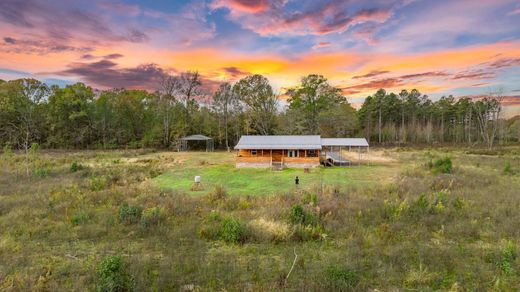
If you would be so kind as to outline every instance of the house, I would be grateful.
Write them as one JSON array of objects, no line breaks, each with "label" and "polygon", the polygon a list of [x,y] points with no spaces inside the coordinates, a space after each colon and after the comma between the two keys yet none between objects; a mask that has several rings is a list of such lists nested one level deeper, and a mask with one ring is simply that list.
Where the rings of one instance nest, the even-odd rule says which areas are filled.
[{"label": "house", "polygon": [[321,165],[319,164],[344,166],[350,165],[350,161],[343,157],[343,150],[358,149],[361,159],[361,149],[365,149],[368,154],[368,142],[363,138],[322,138],[318,135],[291,135],[255,136],[246,135],[241,137],[234,150],[238,150],[235,164],[237,168],[247,167],[260,168],[266,168],[271,167],[279,169],[284,168],[309,168]]}]

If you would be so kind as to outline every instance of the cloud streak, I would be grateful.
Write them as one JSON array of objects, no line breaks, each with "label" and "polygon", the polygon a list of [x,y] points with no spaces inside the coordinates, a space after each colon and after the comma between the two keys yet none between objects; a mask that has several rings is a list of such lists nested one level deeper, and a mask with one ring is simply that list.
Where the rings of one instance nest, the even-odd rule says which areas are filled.
[{"label": "cloud streak", "polygon": [[254,2],[256,1],[218,0],[212,3],[211,7],[214,9],[224,8],[228,10],[230,19],[238,23],[243,27],[253,31],[261,35],[323,35],[343,32],[355,25],[372,22],[377,23],[383,23],[389,19],[392,15],[392,10],[389,8],[370,7],[355,10],[348,6],[348,2],[344,1],[322,1],[318,2],[302,1],[300,6],[305,7],[303,11],[288,11],[286,8],[288,2],[279,0]]}]

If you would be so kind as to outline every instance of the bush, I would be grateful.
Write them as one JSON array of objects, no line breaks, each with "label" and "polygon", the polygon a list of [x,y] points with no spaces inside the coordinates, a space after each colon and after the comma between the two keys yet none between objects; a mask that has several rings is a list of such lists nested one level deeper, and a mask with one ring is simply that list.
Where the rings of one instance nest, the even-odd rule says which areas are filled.
[{"label": "bush", "polygon": [[79,163],[75,161],[71,164],[70,169],[71,172],[76,172],[83,169],[84,168],[83,165],[79,164]]},{"label": "bush", "polygon": [[126,265],[120,256],[108,256],[103,259],[98,265],[96,269],[96,277],[95,279],[96,291],[130,291],[134,290],[134,283],[132,278],[127,271]]},{"label": "bush", "polygon": [[44,178],[48,176],[49,174],[49,170],[45,168],[39,168],[34,171],[34,175],[40,178]]},{"label": "bush", "polygon": [[130,205],[126,202],[125,202],[120,206],[119,211],[119,222],[126,224],[133,224],[139,222],[139,220],[141,216],[141,208],[138,206],[134,206]]},{"label": "bush", "polygon": [[312,205],[316,206],[318,202],[318,198],[316,194],[306,193],[303,198],[303,203],[306,204],[312,204]]},{"label": "bush", "polygon": [[162,213],[160,208],[158,207],[154,207],[152,208],[148,208],[142,211],[141,216],[140,222],[141,226],[147,228],[154,225],[158,225],[162,220]]},{"label": "bush", "polygon": [[99,191],[105,188],[107,184],[107,182],[106,178],[102,177],[92,176],[90,178],[90,190],[93,191]]},{"label": "bush", "polygon": [[216,185],[213,191],[213,192],[210,193],[210,200],[213,202],[222,200],[226,199],[227,195],[227,191],[224,187],[220,185]]},{"label": "bush", "polygon": [[410,207],[410,211],[412,215],[422,215],[428,213],[430,209],[430,203],[426,195],[425,194],[421,194],[417,200],[412,203]]},{"label": "bush", "polygon": [[326,239],[327,236],[323,228],[319,225],[314,226],[310,225],[305,226],[300,224],[295,226],[291,237],[293,241],[299,241],[303,242],[306,241]]},{"label": "bush", "polygon": [[318,222],[317,218],[313,214],[306,211],[303,206],[298,204],[299,205],[295,205],[291,208],[290,217],[290,222],[294,224],[311,225],[315,226]]},{"label": "bush", "polygon": [[517,254],[516,248],[515,244],[511,241],[508,241],[504,249],[502,250],[501,254],[500,267],[504,274],[508,276],[512,275],[514,270],[513,269],[512,265],[515,260],[516,260]]},{"label": "bush", "polygon": [[504,167],[503,173],[506,175],[513,175],[514,173],[513,169],[512,168],[511,163],[508,161],[507,161]]},{"label": "bush", "polygon": [[230,217],[223,220],[222,225],[220,232],[220,238],[227,243],[232,243],[234,244],[244,242],[244,230],[242,222],[238,219]]},{"label": "bush", "polygon": [[444,157],[446,158],[440,158],[434,161],[430,160],[427,166],[434,174],[439,173],[451,173],[452,171],[452,162],[450,158],[448,157]]},{"label": "bush", "polygon": [[76,226],[79,225],[84,224],[88,222],[90,218],[90,215],[84,212],[77,212],[79,213],[75,213],[71,218],[71,221],[72,225]]},{"label": "bush", "polygon": [[336,291],[343,291],[346,289],[348,290],[356,288],[359,282],[359,276],[356,271],[347,268],[341,267],[334,265],[327,267],[326,272],[327,284],[330,285],[329,289]]}]

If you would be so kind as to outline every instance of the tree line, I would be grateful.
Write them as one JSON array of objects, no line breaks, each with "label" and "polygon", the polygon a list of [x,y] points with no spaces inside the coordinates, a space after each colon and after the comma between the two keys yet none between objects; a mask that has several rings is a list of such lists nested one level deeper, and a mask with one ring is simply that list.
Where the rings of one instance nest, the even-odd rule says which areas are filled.
[{"label": "tree line", "polygon": [[204,90],[203,81],[198,72],[190,71],[177,75],[165,76],[159,83],[155,92],[141,90],[119,89],[96,91],[81,82],[63,87],[49,86],[35,79],[0,80],[0,146],[28,150],[33,142],[48,148],[98,149],[151,147],[178,148],[178,138],[192,134],[203,134],[214,138],[217,147],[230,149],[243,134],[269,135],[274,134],[318,134],[328,137],[347,137],[360,136],[381,144],[452,143],[483,144],[491,148],[496,143],[516,142],[520,140],[520,119],[502,119],[501,94],[494,94],[475,101],[468,98],[443,97],[435,102],[416,90],[403,90],[399,94],[387,93],[383,88],[367,98],[359,110],[354,109],[340,89],[329,84],[324,76],[313,74],[302,78],[300,84],[284,93],[286,97],[286,106],[282,103],[279,95],[275,93],[267,78],[261,75],[252,75],[242,78],[234,84],[223,82],[214,93],[208,93]]}]

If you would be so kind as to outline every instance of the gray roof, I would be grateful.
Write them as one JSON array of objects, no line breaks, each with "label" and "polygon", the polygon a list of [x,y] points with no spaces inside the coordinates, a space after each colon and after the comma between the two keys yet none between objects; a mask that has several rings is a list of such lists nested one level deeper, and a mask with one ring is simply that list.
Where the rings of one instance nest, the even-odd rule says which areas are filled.
[{"label": "gray roof", "polygon": [[286,135],[260,136],[248,136],[246,135],[241,137],[238,143],[234,148],[237,149],[314,149],[314,150],[322,148],[321,141],[321,137],[318,135],[300,135],[296,136]]},{"label": "gray roof", "polygon": [[212,138],[202,135],[198,134],[197,135],[193,135],[181,138],[179,139],[182,140],[211,140]]},{"label": "gray roof", "polygon": [[366,139],[364,138],[322,138],[320,143],[324,146],[355,146],[368,147],[369,145]]}]

